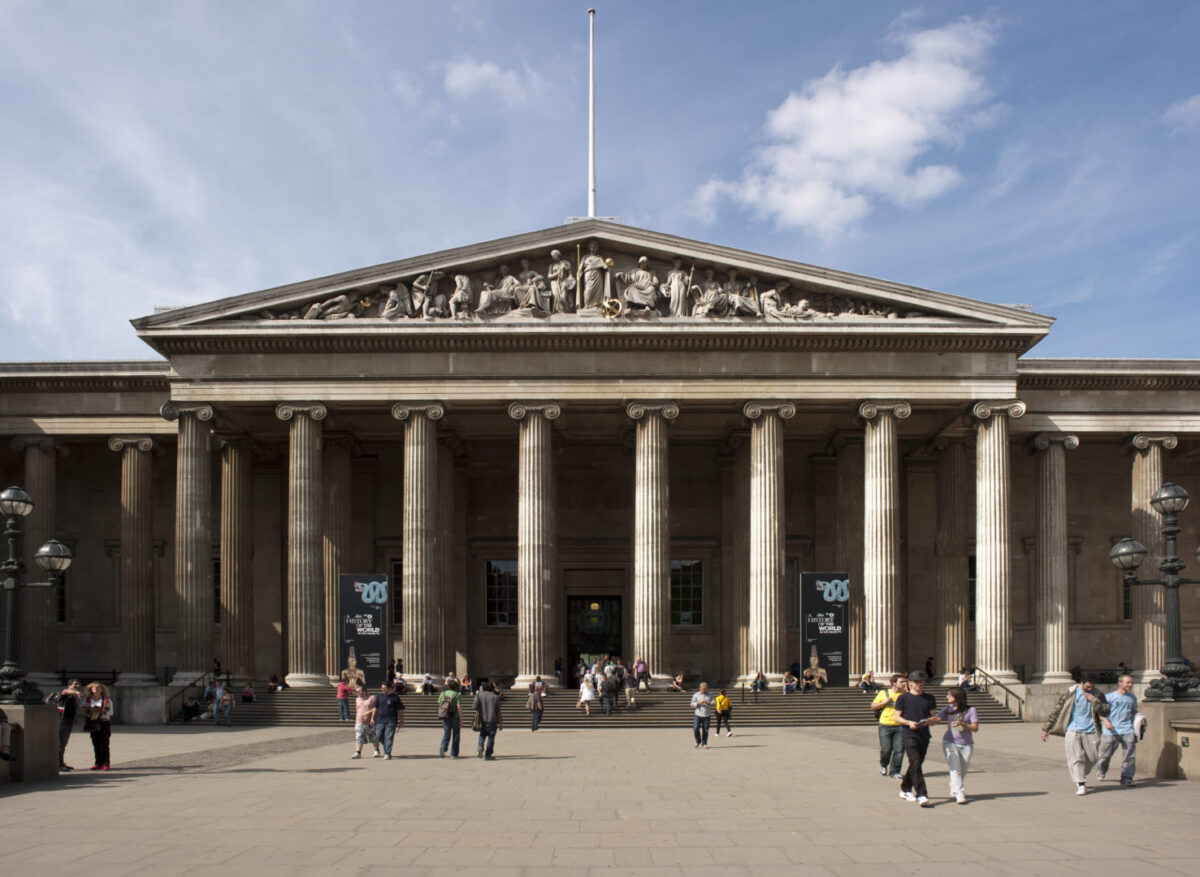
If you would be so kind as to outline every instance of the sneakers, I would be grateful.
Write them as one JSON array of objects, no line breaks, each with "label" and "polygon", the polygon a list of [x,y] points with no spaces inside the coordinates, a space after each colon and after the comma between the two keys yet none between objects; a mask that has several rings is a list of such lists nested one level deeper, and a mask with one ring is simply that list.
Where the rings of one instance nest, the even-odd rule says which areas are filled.
[{"label": "sneakers", "polygon": [[496,760],[494,756],[495,755],[484,755],[484,760],[492,761]]},{"label": "sneakers", "polygon": [[372,757],[374,758],[378,758],[382,757],[382,753],[378,750],[377,750],[373,753]]},{"label": "sneakers", "polygon": [[913,802],[917,800],[915,795],[909,791],[905,791],[901,790],[899,793],[900,798],[906,801]]},{"label": "sneakers", "polygon": [[1106,780],[1106,775],[1102,773],[1098,774],[1097,779],[1100,783]]},{"label": "sneakers", "polygon": [[74,770],[74,767],[64,764],[59,764],[59,771],[70,771]]},{"label": "sneakers", "polygon": [[387,755],[384,755],[384,760],[391,760],[392,758],[393,757],[389,754],[385,754]]},{"label": "sneakers", "polygon": [[701,748],[704,749],[708,749],[707,744],[701,744]]},{"label": "sneakers", "polygon": [[446,749],[444,746],[440,746],[438,752],[440,758],[444,758],[446,753]]},{"label": "sneakers", "polygon": [[879,771],[881,775],[886,777],[888,774],[888,769],[886,765],[880,765]]},{"label": "sneakers", "polygon": [[110,766],[106,764],[106,765],[101,766],[100,770],[104,771],[108,771],[110,770]]},{"label": "sneakers", "polygon": [[897,780],[903,780],[903,774],[897,773],[890,774],[890,778]]},{"label": "sneakers", "polygon": [[1086,784],[1080,782],[1077,786],[1076,796],[1082,796],[1087,794],[1087,789]]},{"label": "sneakers", "polygon": [[921,796],[916,799],[919,806],[924,808],[928,806],[928,798],[925,796]]},{"label": "sneakers", "polygon": [[727,729],[726,734],[727,737],[731,737],[732,735],[732,731]]},{"label": "sneakers", "polygon": [[1121,777],[1120,781],[1120,785],[1125,786],[1133,786],[1135,781],[1131,778]]},{"label": "sneakers", "polygon": [[90,768],[90,770],[98,770],[102,769],[100,765],[95,765]]},{"label": "sneakers", "polygon": [[484,756],[484,750],[482,747],[477,750],[477,758],[483,758]]},{"label": "sneakers", "polygon": [[694,748],[700,748],[700,745],[702,745],[698,742],[694,744]]},{"label": "sneakers", "polygon": [[962,805],[967,803],[966,797],[964,793],[960,793],[955,796],[956,803]]},{"label": "sneakers", "polygon": [[350,760],[361,759],[361,752],[356,752],[350,756]]}]

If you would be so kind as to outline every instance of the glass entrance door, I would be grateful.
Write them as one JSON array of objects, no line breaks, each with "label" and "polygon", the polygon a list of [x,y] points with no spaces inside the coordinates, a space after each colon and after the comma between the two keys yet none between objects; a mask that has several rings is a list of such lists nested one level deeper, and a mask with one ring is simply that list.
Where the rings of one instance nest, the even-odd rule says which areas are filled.
[{"label": "glass entrance door", "polygon": [[589,664],[596,658],[622,655],[621,625],[622,621],[622,605],[620,596],[567,596],[567,641],[570,665],[574,665],[581,658]]}]

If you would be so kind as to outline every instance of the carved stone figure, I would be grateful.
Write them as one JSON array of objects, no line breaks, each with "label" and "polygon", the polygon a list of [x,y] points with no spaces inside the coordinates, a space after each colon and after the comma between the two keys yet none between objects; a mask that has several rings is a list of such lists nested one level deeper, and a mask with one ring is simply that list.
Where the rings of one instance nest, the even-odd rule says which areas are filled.
[{"label": "carved stone figure", "polygon": [[576,280],[572,274],[571,263],[563,258],[561,253],[557,248],[550,253],[551,263],[548,269],[547,276],[550,286],[553,312],[557,314],[569,313],[574,310],[574,291],[576,287]]},{"label": "carved stone figure", "polygon": [[588,253],[581,261],[579,268],[580,280],[579,284],[580,290],[579,310],[598,312],[605,300],[609,298],[608,289],[610,283],[609,270],[610,264],[600,256],[598,243],[593,240],[588,243]]},{"label": "carved stone figure", "polygon": [[658,279],[648,268],[648,257],[644,256],[638,258],[638,268],[631,272],[618,272],[615,276],[626,284],[623,294],[623,300],[627,309],[634,310],[653,309],[657,301],[658,291]]},{"label": "carved stone figure", "polygon": [[673,260],[673,268],[668,274],[666,280],[660,287],[662,295],[670,301],[670,315],[674,317],[683,317],[688,315],[688,302],[691,284],[690,280],[692,271],[685,272],[682,268],[682,260],[677,258]]},{"label": "carved stone figure", "polygon": [[438,280],[442,274],[438,270],[418,276],[412,283],[412,302],[414,310],[426,319],[431,319],[436,316],[445,317],[449,316],[446,297],[444,293],[440,292]]},{"label": "carved stone figure", "polygon": [[398,282],[395,288],[390,290],[381,311],[381,317],[390,320],[396,320],[402,317],[409,317],[413,315],[412,300],[407,287],[403,282]]},{"label": "carved stone figure", "polygon": [[514,292],[518,309],[539,313],[548,314],[552,308],[548,288],[544,277],[530,267],[530,260],[522,258],[521,263],[522,270],[517,277],[519,282]]},{"label": "carved stone figure", "polygon": [[700,317],[719,317],[726,316],[728,312],[728,297],[721,283],[715,279],[714,269],[708,267],[705,271],[705,278],[701,285],[701,290],[699,299],[693,312],[693,316]]},{"label": "carved stone figure", "polygon": [[730,269],[729,278],[723,286],[727,297],[729,315],[761,316],[761,310],[757,300],[757,291],[754,285],[744,285],[738,278],[736,269]]},{"label": "carved stone figure", "polygon": [[321,302],[315,302],[304,312],[303,319],[313,319],[334,320],[351,318],[356,318],[362,310],[361,304],[351,300],[350,296],[344,294],[333,297]]},{"label": "carved stone figure", "polygon": [[507,313],[516,305],[515,288],[519,282],[511,274],[507,265],[501,265],[499,269],[501,279],[499,288],[492,288],[489,282],[484,282],[476,315],[497,316]]},{"label": "carved stone figure", "polygon": [[455,284],[455,290],[449,301],[450,314],[452,318],[462,320],[469,319],[472,301],[472,293],[470,279],[466,274],[458,274],[454,276]]}]

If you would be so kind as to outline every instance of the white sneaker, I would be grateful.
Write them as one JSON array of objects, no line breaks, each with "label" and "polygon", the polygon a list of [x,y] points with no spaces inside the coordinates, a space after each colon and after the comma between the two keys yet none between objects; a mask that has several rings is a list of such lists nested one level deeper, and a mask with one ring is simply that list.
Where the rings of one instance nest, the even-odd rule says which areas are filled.
[{"label": "white sneaker", "polygon": [[1082,796],[1087,794],[1087,788],[1085,784],[1081,783],[1077,785],[1076,796]]},{"label": "white sneaker", "polygon": [[726,735],[727,737],[731,737],[732,736],[732,732],[731,730],[727,730]]},{"label": "white sneaker", "polygon": [[960,793],[955,796],[956,804],[966,804],[967,800],[964,793]]},{"label": "white sneaker", "polygon": [[881,765],[879,769],[882,776],[888,776],[888,769],[886,765]]},{"label": "white sneaker", "polygon": [[916,796],[912,792],[900,791],[898,796],[903,800],[911,802],[916,801]]},{"label": "white sneaker", "polygon": [[919,806],[922,807],[928,807],[928,798],[925,796],[921,796],[916,799]]},{"label": "white sneaker", "polygon": [[378,758],[382,757],[382,753],[378,750],[373,753],[373,758]]},{"label": "white sneaker", "polygon": [[351,760],[356,759],[360,759],[361,757],[361,753],[356,752],[351,756]]},{"label": "white sneaker", "polygon": [[1102,773],[1101,773],[1097,775],[1097,780],[1101,782],[1105,781],[1106,777],[1106,775]]},{"label": "white sneaker", "polygon": [[384,758],[386,760],[391,760],[392,756],[390,755],[385,755]]}]

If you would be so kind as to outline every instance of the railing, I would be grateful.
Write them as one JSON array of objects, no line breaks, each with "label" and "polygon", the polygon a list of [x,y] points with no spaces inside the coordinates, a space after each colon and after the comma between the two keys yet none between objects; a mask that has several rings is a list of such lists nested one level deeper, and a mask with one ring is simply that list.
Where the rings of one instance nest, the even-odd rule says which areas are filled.
[{"label": "railing", "polygon": [[995,698],[991,688],[996,687],[1004,691],[1004,705],[1007,710],[1012,711],[1011,701],[1015,701],[1017,705],[1017,717],[1023,720],[1024,699],[1002,682],[981,669],[976,668],[974,673],[984,680],[984,689]]},{"label": "railing", "polygon": [[[167,722],[174,721],[177,709],[181,712],[184,697],[187,691],[196,687],[210,674],[204,673],[198,677],[182,687],[179,691],[171,695],[168,699],[167,704]],[[177,698],[179,701],[178,709],[174,705]]]}]

